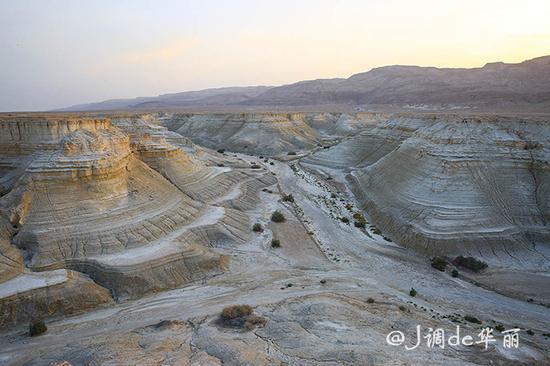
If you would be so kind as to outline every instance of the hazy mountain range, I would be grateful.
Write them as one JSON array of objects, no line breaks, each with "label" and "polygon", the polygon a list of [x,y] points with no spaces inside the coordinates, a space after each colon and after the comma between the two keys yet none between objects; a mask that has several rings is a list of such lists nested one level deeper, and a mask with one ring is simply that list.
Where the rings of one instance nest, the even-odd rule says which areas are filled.
[{"label": "hazy mountain range", "polygon": [[487,110],[508,109],[526,111],[550,111],[550,56],[543,56],[516,64],[499,62],[489,63],[479,68],[445,68],[410,66],[388,66],[375,68],[367,72],[355,74],[348,78],[323,79],[304,81],[276,87],[260,86],[220,88],[160,95],[155,97],[142,97],[130,99],[116,99],[95,103],[77,105],[62,109],[67,111],[156,109],[178,109],[236,107],[244,109],[294,107],[308,107],[335,105],[356,108],[380,107],[431,110],[460,109]]}]

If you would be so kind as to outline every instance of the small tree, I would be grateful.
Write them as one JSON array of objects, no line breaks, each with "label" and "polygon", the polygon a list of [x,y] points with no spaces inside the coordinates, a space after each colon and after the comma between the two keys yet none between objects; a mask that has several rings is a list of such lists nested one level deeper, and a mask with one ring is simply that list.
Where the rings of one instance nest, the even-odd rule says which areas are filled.
[{"label": "small tree", "polygon": [[272,217],[271,215],[271,220],[274,222],[280,223],[281,222],[285,222],[286,220],[283,214],[277,210],[278,211],[273,212]]},{"label": "small tree", "polygon": [[445,271],[447,265],[447,261],[444,259],[440,257],[433,257],[431,260],[431,266],[436,269],[443,272]]},{"label": "small tree", "polygon": [[35,320],[30,323],[29,328],[29,332],[30,336],[37,336],[42,334],[46,332],[47,331],[47,327],[44,322],[45,321],[39,320]]},{"label": "small tree", "polygon": [[276,239],[273,239],[271,242],[271,247],[274,248],[279,248],[280,246],[280,240]]},{"label": "small tree", "polygon": [[417,291],[413,288],[412,287],[409,293],[409,294],[411,297],[415,297],[417,295]]},{"label": "small tree", "polygon": [[253,231],[256,232],[263,232],[264,230],[261,224],[259,223],[255,223],[252,228]]}]

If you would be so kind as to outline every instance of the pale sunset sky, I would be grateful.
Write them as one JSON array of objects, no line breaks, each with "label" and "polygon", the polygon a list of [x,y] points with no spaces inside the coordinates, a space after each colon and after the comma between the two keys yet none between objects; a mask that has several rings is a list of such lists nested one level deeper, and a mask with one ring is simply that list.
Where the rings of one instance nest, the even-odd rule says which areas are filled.
[{"label": "pale sunset sky", "polygon": [[504,1],[369,0],[236,0],[156,1],[0,0],[0,111],[45,110],[81,103],[124,97],[146,96],[224,86],[279,85],[307,79],[345,77],[380,66],[399,64],[445,67],[479,67],[494,61],[515,62],[550,54],[550,0]]}]

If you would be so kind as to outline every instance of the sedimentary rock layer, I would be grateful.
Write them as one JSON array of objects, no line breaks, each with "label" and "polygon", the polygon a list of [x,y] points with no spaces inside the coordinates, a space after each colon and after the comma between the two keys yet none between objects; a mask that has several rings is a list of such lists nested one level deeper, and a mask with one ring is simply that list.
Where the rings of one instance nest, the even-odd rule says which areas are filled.
[{"label": "sedimentary rock layer", "polygon": [[419,129],[392,151],[366,167],[352,173],[356,193],[374,222],[387,234],[402,244],[431,253],[468,253],[489,258],[498,257],[524,263],[530,267],[548,266],[550,234],[550,159],[548,122],[541,120],[522,121],[517,119],[480,117],[482,118],[442,119],[426,127]]}]

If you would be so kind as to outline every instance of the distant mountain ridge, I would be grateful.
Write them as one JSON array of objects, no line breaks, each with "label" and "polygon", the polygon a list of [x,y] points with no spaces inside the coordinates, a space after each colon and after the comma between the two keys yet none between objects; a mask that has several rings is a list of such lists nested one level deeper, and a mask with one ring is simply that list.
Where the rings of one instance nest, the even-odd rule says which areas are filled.
[{"label": "distant mountain ridge", "polygon": [[550,56],[543,56],[519,63],[494,62],[478,68],[444,68],[396,65],[380,67],[345,78],[309,80],[276,87],[261,86],[225,88],[162,95],[157,97],[113,100],[70,107],[63,110],[150,109],[220,106],[241,106],[245,108],[265,107],[343,105],[354,107],[384,106],[400,108],[434,110],[457,109],[514,109],[544,111],[550,111]]}]

